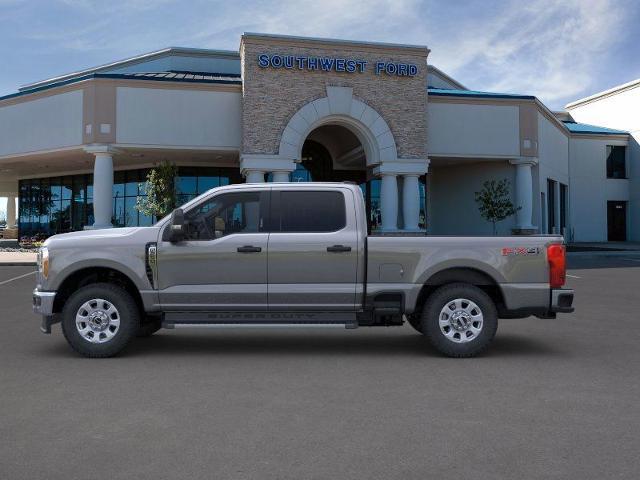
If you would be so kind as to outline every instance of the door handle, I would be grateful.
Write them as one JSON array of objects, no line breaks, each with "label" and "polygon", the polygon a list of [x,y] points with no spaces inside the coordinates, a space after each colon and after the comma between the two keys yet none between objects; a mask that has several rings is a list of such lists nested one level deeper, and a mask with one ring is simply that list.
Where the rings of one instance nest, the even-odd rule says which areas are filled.
[{"label": "door handle", "polygon": [[242,253],[258,253],[262,251],[262,247],[248,246],[237,247],[237,252]]},{"label": "door handle", "polygon": [[330,252],[349,252],[353,249],[349,246],[339,245],[335,245],[333,246],[327,247],[327,251]]}]

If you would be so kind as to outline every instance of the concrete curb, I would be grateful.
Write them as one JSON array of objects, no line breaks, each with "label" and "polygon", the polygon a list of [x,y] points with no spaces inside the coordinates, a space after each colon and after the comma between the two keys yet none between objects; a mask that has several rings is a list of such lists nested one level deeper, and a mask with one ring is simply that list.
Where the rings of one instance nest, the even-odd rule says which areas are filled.
[{"label": "concrete curb", "polygon": [[5,266],[37,266],[37,262],[0,262],[0,267]]}]

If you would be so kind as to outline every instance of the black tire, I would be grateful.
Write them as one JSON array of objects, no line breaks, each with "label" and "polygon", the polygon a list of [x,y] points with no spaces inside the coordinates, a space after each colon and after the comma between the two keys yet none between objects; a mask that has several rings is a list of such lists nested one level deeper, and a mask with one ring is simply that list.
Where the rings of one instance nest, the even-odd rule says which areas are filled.
[{"label": "black tire", "polygon": [[139,326],[136,335],[139,338],[146,338],[150,337],[161,328],[161,321],[157,319],[153,318],[148,318]]},{"label": "black tire", "polygon": [[[76,291],[66,302],[62,312],[62,331],[69,345],[78,353],[86,357],[97,358],[112,357],[121,352],[129,343],[136,334],[140,323],[140,314],[136,303],[130,294],[120,287],[110,283],[97,283],[85,286]],[[112,338],[102,343],[93,343],[82,336],[76,326],[76,315],[82,306],[93,299],[102,299],[114,306],[119,317],[119,325]]]},{"label": "black tire", "polygon": [[407,317],[407,321],[415,330],[421,334],[423,334],[422,325],[422,317],[417,315],[408,315]]},{"label": "black tire", "polygon": [[[422,330],[430,344],[441,353],[450,357],[473,357],[486,349],[494,338],[497,330],[497,312],[494,302],[484,291],[477,287],[466,283],[454,283],[440,287],[429,296],[424,307],[422,317]],[[447,334],[451,332],[451,339],[446,336],[440,326],[440,315],[445,306],[457,299],[465,299],[475,303],[482,313],[482,322],[479,333],[469,330],[460,331],[444,325],[443,329],[448,329]],[[462,342],[461,337],[463,335],[471,340]],[[474,327],[481,324],[471,322]],[[470,307],[469,302],[465,306]]]}]

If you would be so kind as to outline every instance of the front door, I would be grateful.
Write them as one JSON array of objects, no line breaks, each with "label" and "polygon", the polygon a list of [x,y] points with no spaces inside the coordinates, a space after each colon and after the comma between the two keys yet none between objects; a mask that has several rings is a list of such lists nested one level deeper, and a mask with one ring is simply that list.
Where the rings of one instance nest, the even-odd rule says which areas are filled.
[{"label": "front door", "polygon": [[185,212],[186,236],[184,241],[174,243],[158,241],[158,282],[160,303],[166,311],[212,311],[267,310],[267,256],[268,234],[263,230],[264,215],[268,210],[268,189],[237,192],[229,191],[215,194]]},{"label": "front door", "polygon": [[607,201],[607,208],[608,238],[609,241],[626,241],[626,233],[627,229],[626,220],[626,208],[627,202],[621,201]]},{"label": "front door", "polygon": [[271,234],[269,240],[268,279],[269,287],[269,310],[274,311],[309,311],[313,310],[342,311],[353,311],[356,307],[356,294],[358,255],[358,239],[353,198],[345,203],[345,195],[354,195],[349,189],[338,189],[322,190],[319,186],[318,190],[297,190],[289,188],[278,191],[274,189],[271,196],[272,214]]}]

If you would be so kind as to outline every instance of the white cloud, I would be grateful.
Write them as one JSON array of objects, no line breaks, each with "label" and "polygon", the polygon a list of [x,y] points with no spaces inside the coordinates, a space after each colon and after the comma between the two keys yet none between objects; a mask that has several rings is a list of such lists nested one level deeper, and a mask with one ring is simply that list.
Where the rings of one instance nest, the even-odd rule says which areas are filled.
[{"label": "white cloud", "polygon": [[[610,58],[609,50],[632,31],[627,24],[638,6],[630,0],[499,0],[493,2],[417,0],[261,0],[250,2],[198,0],[112,0],[108,2],[93,0],[58,0],[50,3],[48,13],[34,10],[28,14],[41,22],[21,33],[22,37],[41,44],[40,51],[63,57],[66,52],[80,52],[88,61],[86,66],[172,45],[216,48],[237,49],[240,34],[246,31],[420,44],[428,45],[432,51],[429,61],[471,88],[533,94],[556,107],[589,92],[604,73],[595,71]],[[68,68],[61,60],[60,71],[69,71],[79,66]]]},{"label": "white cloud", "polygon": [[625,6],[612,0],[567,0],[560,2],[549,0],[530,0],[525,8],[519,1],[510,3],[499,16],[493,20],[473,22],[467,19],[458,39],[454,37],[434,44],[434,59],[442,68],[460,76],[462,81],[472,88],[533,94],[556,106],[561,101],[581,95],[594,84],[594,71],[600,55],[607,57],[607,50],[612,49],[621,37],[626,13]]}]

